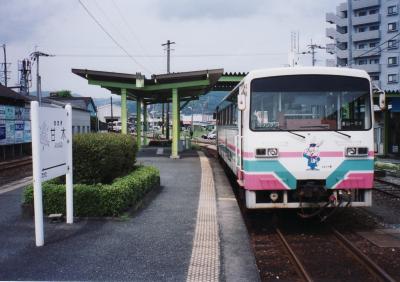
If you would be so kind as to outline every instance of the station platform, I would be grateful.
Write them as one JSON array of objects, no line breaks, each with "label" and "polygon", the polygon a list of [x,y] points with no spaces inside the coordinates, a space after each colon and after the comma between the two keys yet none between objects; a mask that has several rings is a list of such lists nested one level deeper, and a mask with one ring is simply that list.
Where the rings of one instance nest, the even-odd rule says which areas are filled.
[{"label": "station platform", "polygon": [[148,195],[142,208],[131,216],[114,219],[77,219],[73,225],[45,222],[45,246],[40,248],[35,247],[33,218],[22,217],[21,208],[22,188],[10,189],[0,195],[0,261],[0,280],[123,280],[146,281],[259,281],[259,274],[246,228],[230,185],[221,167],[215,160],[207,158],[202,152],[192,151],[182,152],[179,160],[169,158],[171,153],[169,148],[143,148],[138,154],[138,162],[147,165],[154,165],[160,169],[161,177],[161,187]]}]

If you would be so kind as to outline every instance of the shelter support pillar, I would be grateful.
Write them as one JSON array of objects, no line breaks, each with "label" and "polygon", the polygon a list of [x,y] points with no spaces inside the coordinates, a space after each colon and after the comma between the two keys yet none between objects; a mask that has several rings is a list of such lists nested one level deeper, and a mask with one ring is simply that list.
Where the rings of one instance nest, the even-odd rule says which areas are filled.
[{"label": "shelter support pillar", "polygon": [[173,131],[172,138],[171,159],[172,158],[176,159],[179,158],[178,152],[179,134],[179,128],[180,124],[179,119],[179,104],[180,106],[179,99],[179,95],[178,90],[179,89],[176,88],[172,89],[172,113],[173,117],[172,130]]},{"label": "shelter support pillar", "polygon": [[127,134],[127,95],[127,90],[124,88],[122,88],[121,91],[121,125],[122,125],[121,129],[121,133],[123,134]]},{"label": "shelter support pillar", "polygon": [[147,119],[147,104],[145,103],[143,103],[143,135],[144,133],[143,141],[143,145],[147,146],[147,132],[148,128]]},{"label": "shelter support pillar", "polygon": [[161,130],[162,128],[162,135],[164,135],[165,123],[165,118],[164,114],[165,116],[165,111],[164,109],[165,103],[162,103],[162,122],[161,120],[162,125]]},{"label": "shelter support pillar", "polygon": [[137,97],[136,102],[136,125],[137,143],[137,147],[140,148],[141,146],[142,129],[141,124],[141,107],[142,99],[139,97]]},{"label": "shelter support pillar", "polygon": [[169,101],[166,106],[166,139],[169,140],[170,138],[170,133],[169,124],[170,120],[169,111],[170,107],[169,106]]}]

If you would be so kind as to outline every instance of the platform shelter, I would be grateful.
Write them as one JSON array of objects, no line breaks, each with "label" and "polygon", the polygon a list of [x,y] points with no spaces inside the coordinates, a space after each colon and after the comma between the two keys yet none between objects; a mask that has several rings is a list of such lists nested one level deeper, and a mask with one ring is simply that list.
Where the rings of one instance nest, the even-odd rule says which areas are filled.
[{"label": "platform shelter", "polygon": [[137,118],[136,122],[137,142],[138,146],[141,146],[141,137],[142,133],[141,122],[141,116],[143,111],[144,125],[146,127],[147,110],[147,106],[151,104],[168,103],[172,103],[172,143],[171,158],[179,158],[178,151],[178,144],[180,137],[180,111],[189,101],[197,99],[215,88],[215,90],[226,91],[238,83],[243,76],[230,74],[224,76],[223,69],[217,69],[175,73],[152,75],[151,78],[147,78],[139,73],[131,74],[99,71],[83,69],[72,69],[73,73],[87,80],[89,84],[96,85],[109,90],[114,94],[121,96],[121,111],[122,133],[127,135],[127,100],[135,100],[137,103]]}]

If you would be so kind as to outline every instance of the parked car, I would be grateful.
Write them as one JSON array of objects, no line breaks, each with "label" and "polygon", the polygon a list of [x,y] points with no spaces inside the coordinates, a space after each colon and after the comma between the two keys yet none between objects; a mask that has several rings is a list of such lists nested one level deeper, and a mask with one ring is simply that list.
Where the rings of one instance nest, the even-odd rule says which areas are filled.
[{"label": "parked car", "polygon": [[216,130],[215,129],[213,130],[209,133],[208,132],[207,139],[216,139]]}]

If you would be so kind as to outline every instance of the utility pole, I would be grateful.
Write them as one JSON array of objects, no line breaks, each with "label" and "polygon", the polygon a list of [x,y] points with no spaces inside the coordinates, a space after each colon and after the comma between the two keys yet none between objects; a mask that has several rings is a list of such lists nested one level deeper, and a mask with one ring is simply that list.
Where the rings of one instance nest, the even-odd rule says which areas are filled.
[{"label": "utility pole", "polygon": [[311,39],[311,44],[306,46],[310,49],[310,50],[306,52],[302,52],[299,54],[311,54],[312,58],[312,66],[315,66],[317,60],[316,59],[316,49],[325,49],[327,48],[313,43]]},{"label": "utility pole", "polygon": [[113,105],[112,96],[110,96],[110,100],[111,112],[111,125],[112,123],[111,128],[112,133],[114,131],[113,124],[114,120],[113,119]]},{"label": "utility pole", "polygon": [[24,60],[18,62],[19,80],[19,85],[20,93],[24,95],[29,95],[29,90],[31,83],[31,61],[28,59],[22,59]]},{"label": "utility pole", "polygon": [[39,72],[39,59],[42,55],[42,57],[47,57],[54,56],[38,51],[34,51],[36,52],[31,53],[31,56],[34,61],[36,61],[36,85],[37,97],[39,102],[39,106],[41,105],[41,101],[42,97],[41,92],[41,78]]},{"label": "utility pole", "polygon": [[8,82],[8,77],[9,79],[8,75],[9,71],[8,72],[7,68],[9,64],[8,62],[7,64],[6,48],[6,44],[3,44],[2,46],[3,50],[4,62],[2,63],[3,67],[3,71],[1,72],[3,72],[4,80],[4,84],[7,88]]},{"label": "utility pole", "polygon": [[[167,72],[169,75],[170,71],[170,53],[171,49],[170,46],[177,43],[173,42],[169,41],[171,40],[167,40],[167,43],[162,44],[162,46],[166,46],[167,56]],[[170,136],[169,127],[169,102],[167,103],[166,118],[167,122],[166,133],[166,139],[169,140],[169,134]]]}]

